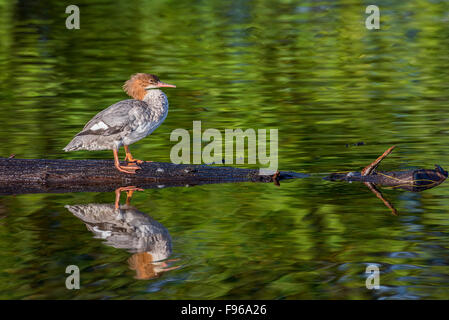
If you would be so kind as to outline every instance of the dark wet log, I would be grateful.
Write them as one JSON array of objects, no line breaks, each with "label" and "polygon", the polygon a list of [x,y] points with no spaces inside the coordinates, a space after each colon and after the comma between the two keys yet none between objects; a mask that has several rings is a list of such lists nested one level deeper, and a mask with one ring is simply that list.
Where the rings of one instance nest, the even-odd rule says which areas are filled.
[{"label": "dark wet log", "polygon": [[345,181],[350,182],[354,181],[363,182],[391,211],[392,215],[397,215],[397,211],[389,200],[383,196],[382,192],[376,186],[387,187],[394,189],[400,189],[414,192],[418,192],[435,187],[445,181],[449,174],[439,166],[437,164],[434,170],[430,169],[421,169],[405,171],[387,172],[372,172],[368,175],[364,176],[359,172],[339,173],[333,174],[325,178],[325,179],[333,181]]},{"label": "dark wet log", "polygon": [[362,182],[369,186],[372,191],[373,185],[418,192],[435,187],[445,181],[448,176],[448,172],[438,165],[435,165],[435,169],[422,169],[403,171],[381,172],[377,172],[376,169],[382,160],[383,160],[393,151],[396,146],[392,146],[374,161],[360,172],[335,173],[323,179],[334,181],[345,181],[350,182],[355,181]]},{"label": "dark wet log", "polygon": [[386,158],[393,150],[396,146],[392,146],[374,161],[360,172],[335,173],[323,179],[334,181],[344,181],[351,182],[355,181],[362,182],[390,209],[393,215],[397,215],[397,211],[389,200],[384,197],[381,191],[376,186],[387,187],[394,189],[400,189],[415,192],[419,192],[437,186],[446,180],[448,173],[441,167],[435,164],[435,169],[422,169],[403,171],[381,172],[377,172],[376,169],[382,160]]},{"label": "dark wet log", "polygon": [[280,171],[278,176],[264,175],[259,175],[259,169],[244,169],[221,166],[170,164],[172,163],[146,162],[139,165],[142,169],[135,174],[120,173],[114,166],[113,161],[105,160],[55,160],[0,158],[0,194],[40,193],[53,192],[76,192],[89,191],[102,192],[113,191],[120,186],[136,186],[144,189],[174,186],[191,186],[200,184],[246,182],[274,182],[278,180],[307,177],[307,174]]},{"label": "dark wet log", "polygon": [[336,173],[324,178],[333,181],[346,181],[350,182],[355,181],[363,182],[379,197],[380,192],[374,186],[392,187],[391,188],[408,190],[409,191],[418,192],[435,187],[445,181],[449,174],[441,167],[435,164],[435,169],[422,169],[403,171],[381,172],[377,172],[376,169],[382,160],[383,160],[394,150],[395,146],[392,146],[374,161],[360,172]]},{"label": "dark wet log", "polygon": [[403,171],[379,172],[375,172],[364,177],[360,172],[338,173],[332,174],[324,179],[335,181],[346,181],[348,182],[355,181],[372,183],[379,186],[394,188],[417,192],[432,188],[444,182],[448,176],[447,172],[443,170],[440,166],[436,165],[434,169],[422,169]]}]

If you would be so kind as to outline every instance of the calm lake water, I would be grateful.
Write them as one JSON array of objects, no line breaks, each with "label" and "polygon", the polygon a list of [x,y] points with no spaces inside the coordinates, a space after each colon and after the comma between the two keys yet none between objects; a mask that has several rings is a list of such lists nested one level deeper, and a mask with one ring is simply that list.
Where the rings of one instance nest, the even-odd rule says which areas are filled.
[{"label": "calm lake water", "polygon": [[[107,214],[115,200],[114,193],[24,194],[0,197],[0,299],[449,299],[449,188],[447,183],[420,193],[383,189],[382,193],[399,210],[396,217],[364,184],[323,181],[326,173],[361,170],[394,143],[399,147],[381,164],[382,170],[449,167],[449,5],[447,1],[375,1],[381,10],[381,30],[365,29],[365,9],[369,1],[185,1],[143,1],[139,6],[127,1],[77,1],[81,11],[81,30],[66,30],[65,4],[60,1],[0,1],[0,153],[1,157],[60,159],[112,159],[111,151],[63,153],[62,149],[95,113],[126,97],[120,86],[136,71],[158,74],[161,80],[178,86],[165,91],[171,104],[167,120],[151,136],[131,146],[134,157],[169,163],[171,147],[170,133],[179,127],[192,131],[192,121],[202,121],[202,129],[279,129],[279,169],[312,174],[307,178],[283,182],[279,186],[261,183],[224,184],[154,189],[135,193],[130,206],[121,211],[134,219],[159,235],[148,244],[137,243],[137,238],[111,238],[111,233],[101,231],[101,225],[86,224],[80,217],[87,207]],[[81,290],[66,290],[66,266],[77,265],[81,273]],[[380,290],[368,290],[365,286],[367,265],[374,264],[380,268]],[[255,167],[244,163],[236,167]]]}]

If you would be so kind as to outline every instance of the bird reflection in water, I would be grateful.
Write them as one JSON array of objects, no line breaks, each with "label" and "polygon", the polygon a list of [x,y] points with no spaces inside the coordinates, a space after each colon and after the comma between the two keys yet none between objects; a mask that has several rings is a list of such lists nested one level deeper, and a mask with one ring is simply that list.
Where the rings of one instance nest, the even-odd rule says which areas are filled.
[{"label": "bird reflection in water", "polygon": [[[115,189],[116,199],[114,204],[102,204],[68,205],[65,206],[69,211],[86,224],[87,229],[94,233],[95,238],[105,239],[104,244],[115,248],[127,250],[133,254],[128,260],[129,267],[136,272],[136,279],[146,280],[159,277],[165,272],[179,268],[179,266],[169,267],[168,263],[172,262],[177,260],[165,260],[172,254],[172,241],[169,232],[163,225],[156,221],[146,214],[138,210],[130,205],[130,200],[134,191],[139,191],[143,190],[132,186]],[[120,205],[120,193],[126,190],[127,196],[126,205]]]}]

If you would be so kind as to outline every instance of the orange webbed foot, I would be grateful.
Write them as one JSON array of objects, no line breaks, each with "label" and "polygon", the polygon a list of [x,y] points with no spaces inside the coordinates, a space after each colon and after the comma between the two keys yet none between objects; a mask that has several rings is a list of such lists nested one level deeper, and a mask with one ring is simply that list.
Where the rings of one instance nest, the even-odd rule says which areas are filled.
[{"label": "orange webbed foot", "polygon": [[145,162],[145,161],[133,158],[131,154],[132,153],[127,153],[125,157],[124,161],[131,163],[135,163],[140,164],[144,162]]},{"label": "orange webbed foot", "polygon": [[116,166],[117,169],[121,172],[131,174],[135,174],[137,170],[138,170],[142,168],[135,164],[129,164],[125,166],[121,165]]},{"label": "orange webbed foot", "polygon": [[133,158],[134,157],[130,156],[127,155],[124,160],[125,161],[129,163],[134,163],[141,164],[141,163],[145,162],[145,161]]}]

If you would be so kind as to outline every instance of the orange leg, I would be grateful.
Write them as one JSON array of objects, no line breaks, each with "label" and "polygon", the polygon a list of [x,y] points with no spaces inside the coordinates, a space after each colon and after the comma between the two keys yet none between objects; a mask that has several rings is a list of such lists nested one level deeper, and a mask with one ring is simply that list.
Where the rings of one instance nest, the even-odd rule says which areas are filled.
[{"label": "orange leg", "polygon": [[127,173],[130,174],[135,174],[135,172],[141,168],[135,164],[129,164],[125,166],[121,166],[118,157],[118,152],[115,148],[113,151],[114,157],[114,164],[117,169],[121,172]]},{"label": "orange leg", "polygon": [[133,158],[129,150],[129,147],[126,145],[124,145],[124,147],[126,154],[125,161],[131,162],[135,162],[139,164],[143,163],[144,161]]},{"label": "orange leg", "polygon": [[178,269],[182,266],[176,266],[168,268],[165,267],[169,266],[165,263],[161,264],[162,268],[161,269],[162,272],[165,272]]},{"label": "orange leg", "polygon": [[127,193],[126,205],[129,205],[130,203],[131,198],[134,191],[145,191],[142,189],[138,188],[134,186],[129,186],[125,187],[121,187],[116,189],[115,192],[116,197],[115,202],[115,209],[119,209],[119,207],[120,195],[122,191],[126,191]]},{"label": "orange leg", "polygon": [[128,205],[130,205],[130,203],[132,196],[134,192],[134,191],[138,190],[139,191],[143,191],[143,189],[133,189],[126,191],[127,195],[127,196],[125,204]]}]

